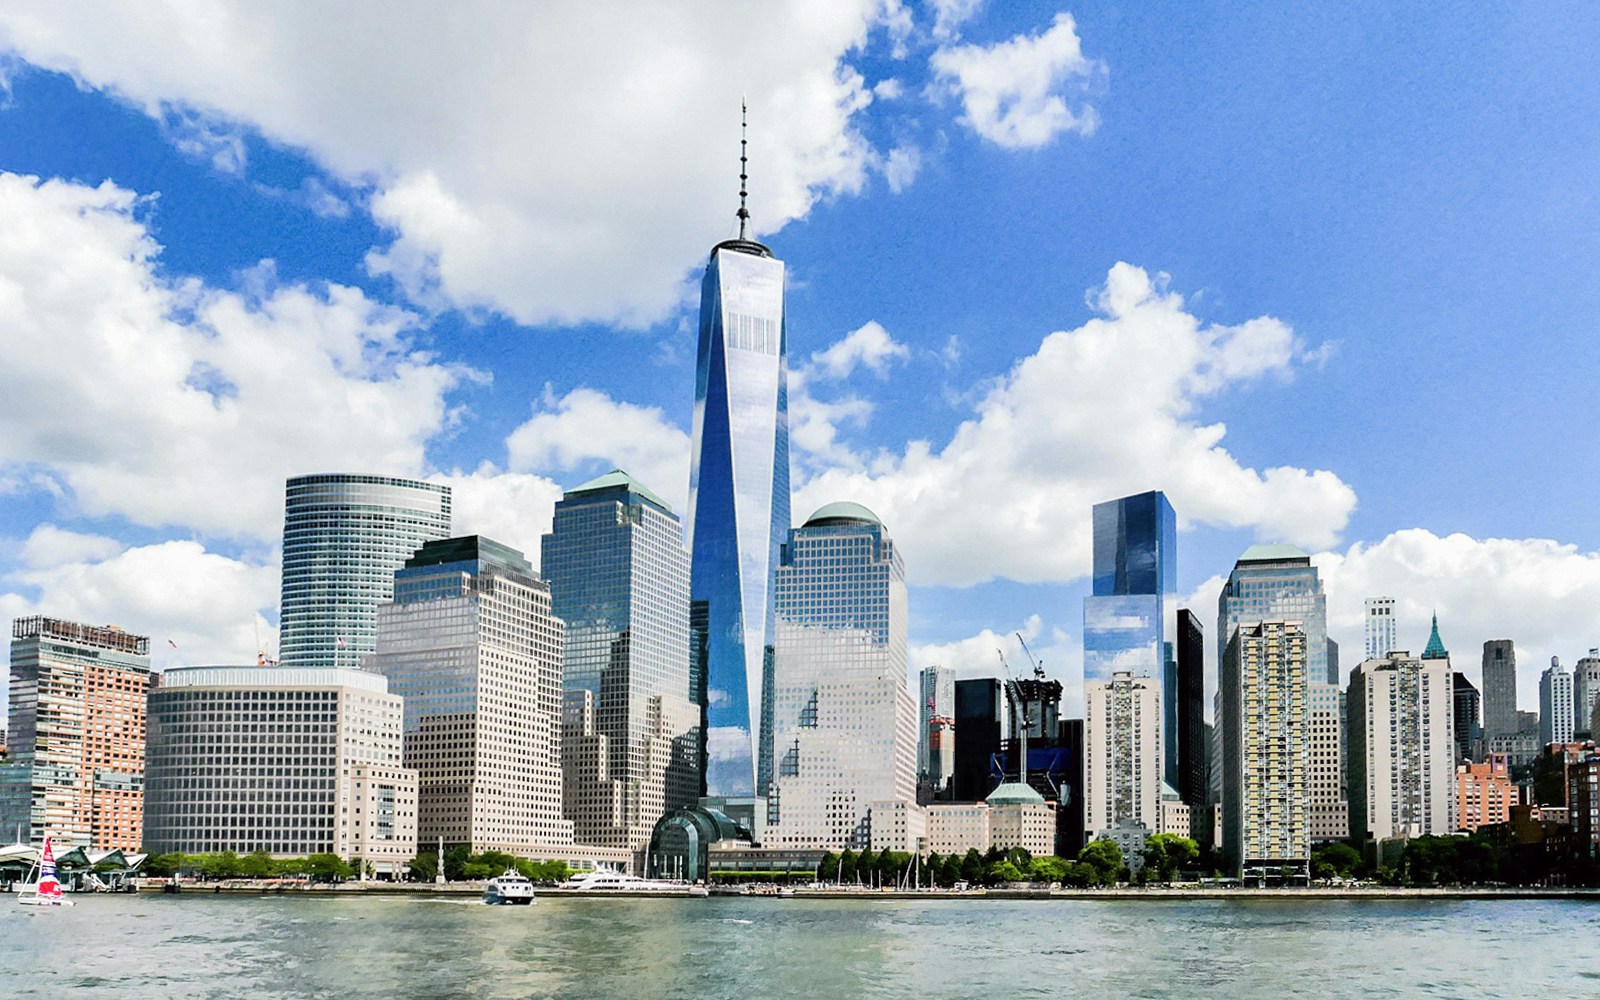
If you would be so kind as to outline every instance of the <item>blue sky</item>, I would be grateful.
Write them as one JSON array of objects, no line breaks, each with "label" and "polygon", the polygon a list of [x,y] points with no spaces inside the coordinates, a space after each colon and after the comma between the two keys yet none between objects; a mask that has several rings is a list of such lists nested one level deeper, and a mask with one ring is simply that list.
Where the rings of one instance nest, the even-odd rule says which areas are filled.
[{"label": "blue sky", "polygon": [[857,499],[879,510],[907,554],[916,662],[988,668],[996,636],[1023,629],[1054,673],[1074,674],[1092,502],[1164,487],[1181,516],[1179,586],[1211,621],[1218,578],[1252,540],[1291,540],[1316,553],[1328,583],[1333,636],[1357,649],[1362,597],[1399,597],[1403,639],[1421,647],[1430,609],[1469,676],[1485,638],[1517,639],[1525,706],[1550,655],[1571,662],[1600,640],[1593,325],[1600,312],[1596,14],[1580,4],[1463,11],[1367,3],[1293,12],[1271,4],[1079,6],[862,1],[738,8],[696,4],[512,12],[489,5],[393,22],[377,5],[325,14],[308,5],[108,8],[25,4],[0,17],[0,388],[0,610],[111,621],[179,643],[162,663],[250,660],[258,612],[272,633],[282,478],[331,468],[437,476],[455,485],[459,524],[535,550],[559,488],[620,463],[678,502],[686,490],[696,280],[708,246],[734,230],[738,100],[751,102],[751,201],[758,230],[790,267],[790,356],[795,373],[797,518],[827,499]]}]

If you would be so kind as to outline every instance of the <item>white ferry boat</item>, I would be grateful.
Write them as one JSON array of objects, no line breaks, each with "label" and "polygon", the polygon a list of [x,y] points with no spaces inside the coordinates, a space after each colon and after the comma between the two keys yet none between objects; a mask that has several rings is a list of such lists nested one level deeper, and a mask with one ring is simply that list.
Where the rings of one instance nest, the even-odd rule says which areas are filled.
[{"label": "white ferry boat", "polygon": [[708,890],[703,886],[692,885],[685,882],[661,879],[646,879],[623,872],[609,869],[597,869],[576,875],[559,886],[561,890],[588,892],[614,892],[620,894],[653,894],[684,895],[702,897],[708,895]]},{"label": "white ferry boat", "polygon": [[532,882],[513,869],[508,869],[501,876],[489,880],[486,885],[483,898],[484,903],[490,905],[531,905],[534,901],[534,886]]}]

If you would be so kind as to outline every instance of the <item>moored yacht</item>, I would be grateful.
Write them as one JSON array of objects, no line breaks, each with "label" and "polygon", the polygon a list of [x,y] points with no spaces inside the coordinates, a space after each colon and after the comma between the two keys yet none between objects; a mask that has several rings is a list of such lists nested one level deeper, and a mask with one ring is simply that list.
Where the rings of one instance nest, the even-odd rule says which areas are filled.
[{"label": "moored yacht", "polygon": [[623,872],[609,869],[597,869],[576,875],[559,886],[564,891],[624,894],[658,894],[700,896],[708,895],[707,888],[679,881],[660,879],[646,879]]},{"label": "moored yacht", "polygon": [[491,905],[531,905],[534,901],[534,887],[532,882],[513,869],[508,869],[502,875],[487,882],[484,892],[483,903]]}]

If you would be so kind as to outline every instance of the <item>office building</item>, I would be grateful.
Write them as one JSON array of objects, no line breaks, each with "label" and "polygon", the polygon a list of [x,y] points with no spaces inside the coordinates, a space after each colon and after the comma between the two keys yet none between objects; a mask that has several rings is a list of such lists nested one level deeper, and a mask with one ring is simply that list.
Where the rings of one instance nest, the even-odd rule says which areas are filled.
[{"label": "office building", "polygon": [[1158,831],[1161,818],[1162,772],[1162,724],[1160,680],[1119,671],[1108,680],[1093,680],[1085,682],[1085,701],[1083,770],[1084,838],[1089,842],[1123,822],[1142,824],[1148,833]]},{"label": "office building", "polygon": [[1580,735],[1593,739],[1596,735],[1593,719],[1596,704],[1600,699],[1600,649],[1590,649],[1585,657],[1578,660],[1573,672],[1575,739]]},{"label": "office building", "polygon": [[1395,610],[1396,600],[1391,597],[1366,598],[1364,622],[1365,659],[1381,658],[1398,646]]},{"label": "office building", "polygon": [[1342,679],[1330,668],[1329,647],[1326,625],[1326,598],[1317,572],[1307,554],[1293,545],[1252,545],[1238,560],[1219,597],[1216,647],[1219,664],[1233,629],[1240,625],[1268,620],[1300,622],[1305,633],[1309,679],[1340,685]]},{"label": "office building", "polygon": [[1347,696],[1350,738],[1349,785],[1352,836],[1375,840],[1447,834],[1456,829],[1455,762],[1453,675],[1447,660],[1413,658],[1405,651],[1394,651],[1386,658],[1366,661],[1353,672]]},{"label": "office building", "polygon": [[541,573],[550,590],[551,614],[564,623],[562,683],[564,695],[562,745],[564,813],[579,843],[640,850],[647,846],[656,823],[669,812],[693,805],[698,796],[699,707],[689,697],[688,557],[680,521],[665,501],[619,469],[567,491],[555,506],[552,531],[542,537]]},{"label": "office building", "polygon": [[1310,682],[1307,686],[1307,707],[1309,722],[1309,817],[1311,840],[1316,843],[1346,840],[1349,835],[1349,809],[1345,785],[1344,713],[1342,692],[1337,685]]},{"label": "office building", "polygon": [[1481,671],[1484,735],[1488,739],[1516,736],[1522,729],[1517,713],[1517,683],[1515,654],[1513,641],[1508,639],[1488,640],[1483,645],[1482,667]]},{"label": "office building", "polygon": [[263,852],[283,858],[331,852],[380,877],[398,879],[417,852],[417,774],[402,765],[402,700],[388,691],[385,677],[366,671],[342,668],[218,666],[175,668],[163,672],[149,696],[150,718],[144,846],[151,853]]},{"label": "office building", "polygon": [[947,791],[954,769],[954,691],[955,679],[954,670],[933,664],[919,673],[919,723],[918,774],[919,800],[926,802],[943,795]]},{"label": "office building", "polygon": [[1003,773],[995,758],[1002,750],[1005,713],[1001,682],[996,677],[955,681],[954,690],[956,743],[954,752],[955,768],[952,778],[950,800],[969,803],[984,799],[1002,781]]},{"label": "office building", "polygon": [[739,236],[714,246],[702,281],[688,513],[691,572],[692,685],[703,708],[704,794],[720,799],[749,800],[764,792],[757,770],[763,726],[763,701],[774,641],[774,573],[790,519],[784,264],[766,246],[747,237],[742,144]]},{"label": "office building", "polygon": [[1205,720],[1204,635],[1199,616],[1187,609],[1180,609],[1178,616],[1177,650],[1178,702],[1177,736],[1178,744],[1179,782],[1175,789],[1183,801],[1192,807],[1204,805],[1207,801],[1209,739]]},{"label": "office building", "polygon": [[38,845],[46,835],[61,844],[95,850],[140,849],[145,773],[146,699],[151,680],[148,639],[113,626],[94,626],[36,615],[14,620],[12,628],[6,754],[0,771],[0,836]]},{"label": "office building", "polygon": [[1225,648],[1218,682],[1223,705],[1223,855],[1240,878],[1308,880],[1311,840],[1311,728],[1308,692],[1312,673],[1308,657],[1313,645],[1301,622],[1269,620],[1237,624]]},{"label": "office building", "polygon": [[425,542],[449,536],[451,524],[451,496],[449,487],[407,479],[372,475],[320,474],[289,478],[286,489],[281,588],[280,661],[284,666],[355,667],[375,648],[376,608],[391,599],[395,572]]},{"label": "office building", "polygon": [[390,691],[404,698],[404,765],[418,771],[418,836],[422,842],[469,846],[473,852],[494,849],[524,856],[564,857],[573,843],[572,822],[564,817],[561,773],[562,623],[550,613],[550,590],[519,551],[478,535],[428,542],[395,574],[394,601],[378,609],[376,669],[388,678]]},{"label": "office building", "polygon": [[1012,782],[999,787],[986,801],[966,803],[934,803],[925,807],[926,851],[944,856],[965,854],[969,849],[985,853],[992,848],[1003,850],[1021,846],[1034,856],[1047,856],[1054,851],[1056,821],[1054,804],[1043,800],[1031,789]]},{"label": "office building", "polygon": [[868,848],[874,834],[868,808],[878,803],[880,817],[895,803],[916,804],[917,708],[907,685],[907,600],[902,559],[885,527],[871,511],[854,503],[831,503],[817,510],[800,528],[790,530],[776,574],[776,638],[772,685],[772,755],[765,830],[758,838],[765,848]]},{"label": "office building", "polygon": [[1574,676],[1571,670],[1561,665],[1557,657],[1552,657],[1550,666],[1540,676],[1539,743],[1543,747],[1553,743],[1566,744],[1572,742],[1574,730]]},{"label": "office building", "polygon": [[1483,734],[1480,719],[1481,700],[1477,688],[1460,672],[1453,672],[1453,730],[1455,737],[1457,762],[1475,760],[1479,757]]},{"label": "office building", "polygon": [[1600,856],[1600,752],[1591,751],[1568,768],[1568,816],[1571,826],[1571,843],[1573,851],[1578,857],[1592,862]]},{"label": "office building", "polygon": [[1518,792],[1510,777],[1508,760],[1502,755],[1492,755],[1483,763],[1459,763],[1456,768],[1456,804],[1458,829],[1470,833],[1481,827],[1510,822],[1512,806],[1518,804]]},{"label": "office building", "polygon": [[1093,509],[1093,570],[1091,595],[1084,599],[1084,682],[1111,680],[1118,672],[1157,679],[1161,686],[1163,764],[1161,778],[1175,788],[1180,785],[1178,725],[1179,709],[1177,651],[1176,516],[1163,492],[1153,491],[1096,504]]}]

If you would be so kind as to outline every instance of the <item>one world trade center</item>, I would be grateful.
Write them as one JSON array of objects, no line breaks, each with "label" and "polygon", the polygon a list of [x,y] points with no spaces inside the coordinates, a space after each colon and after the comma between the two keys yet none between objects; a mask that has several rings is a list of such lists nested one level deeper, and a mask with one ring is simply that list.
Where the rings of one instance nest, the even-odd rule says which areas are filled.
[{"label": "one world trade center", "polygon": [[702,752],[704,795],[742,800],[765,792],[766,769],[757,764],[771,757],[758,744],[764,732],[763,696],[769,685],[774,629],[774,570],[790,519],[790,503],[784,291],[785,268],[768,247],[746,237],[745,174],[741,142],[740,236],[714,246],[702,283],[688,515],[691,556],[691,685],[703,709]]}]

